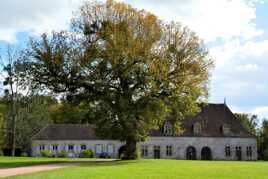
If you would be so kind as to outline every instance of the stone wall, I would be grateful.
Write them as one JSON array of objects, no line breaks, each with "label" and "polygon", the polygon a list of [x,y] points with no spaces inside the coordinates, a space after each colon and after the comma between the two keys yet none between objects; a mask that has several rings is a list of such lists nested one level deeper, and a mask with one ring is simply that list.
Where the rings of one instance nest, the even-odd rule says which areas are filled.
[{"label": "stone wall", "polygon": [[[186,159],[187,148],[190,146],[194,147],[196,151],[196,158],[201,160],[201,151],[203,147],[209,147],[213,160],[237,160],[236,151],[236,147],[241,147],[241,154],[242,160],[257,160],[257,144],[255,138],[232,138],[210,137],[150,137],[145,142],[139,143],[140,147],[143,145],[148,146],[148,156],[144,156],[144,158],[154,158],[154,146],[160,146],[160,158]],[[111,140],[90,140],[68,141],[69,140],[61,141],[54,141],[36,140],[32,142],[32,156],[40,156],[40,145],[45,145],[45,149],[50,151],[50,155],[57,155],[58,151],[65,150],[68,156],[78,156],[81,150],[81,146],[82,144],[87,146],[87,149],[91,149],[96,157],[100,155],[96,153],[96,145],[102,145],[102,153],[105,153],[114,158],[118,158],[118,150],[125,144],[119,141]],[[172,156],[166,156],[166,146],[172,146]],[[231,147],[231,153],[230,157],[226,157],[225,150],[226,145]],[[108,145],[113,145],[114,148],[113,153],[108,153]],[[250,156],[247,155],[247,147],[252,147],[252,155]],[[68,152],[68,145],[74,145],[74,149],[72,152]],[[52,148],[53,144],[58,146],[58,150],[53,152]]]}]

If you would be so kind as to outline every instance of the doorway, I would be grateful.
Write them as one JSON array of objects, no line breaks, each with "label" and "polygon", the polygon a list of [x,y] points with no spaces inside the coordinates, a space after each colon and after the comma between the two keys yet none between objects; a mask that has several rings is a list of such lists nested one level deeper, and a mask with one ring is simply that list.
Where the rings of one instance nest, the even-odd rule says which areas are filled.
[{"label": "doorway", "polygon": [[154,158],[156,159],[160,159],[160,146],[154,146]]},{"label": "doorway", "polygon": [[189,146],[186,151],[186,159],[189,160],[196,160],[196,150],[193,146]]},{"label": "doorway", "polygon": [[212,153],[210,148],[208,147],[203,147],[201,151],[201,160],[212,160]]}]

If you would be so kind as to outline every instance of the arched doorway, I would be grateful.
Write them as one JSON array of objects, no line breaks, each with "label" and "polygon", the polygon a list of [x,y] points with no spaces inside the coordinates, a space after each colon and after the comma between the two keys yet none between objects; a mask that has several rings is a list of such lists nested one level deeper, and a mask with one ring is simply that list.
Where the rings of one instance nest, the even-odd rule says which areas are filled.
[{"label": "arched doorway", "polygon": [[186,151],[186,159],[189,160],[196,160],[196,150],[193,146],[189,146]]},{"label": "arched doorway", "polygon": [[208,147],[203,147],[201,151],[201,160],[212,160],[212,153],[210,148]]},{"label": "arched doorway", "polygon": [[125,158],[124,157],[124,155],[123,155],[126,150],[126,146],[124,145],[120,147],[118,151],[118,157],[121,159]]}]

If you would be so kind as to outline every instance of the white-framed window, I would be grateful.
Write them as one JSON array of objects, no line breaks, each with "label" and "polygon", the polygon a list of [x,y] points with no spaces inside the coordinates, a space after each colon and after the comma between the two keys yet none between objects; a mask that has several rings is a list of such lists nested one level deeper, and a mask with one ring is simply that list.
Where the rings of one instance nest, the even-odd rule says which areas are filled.
[{"label": "white-framed window", "polygon": [[148,146],[146,145],[142,145],[142,156],[144,157],[148,156]]},{"label": "white-framed window", "polygon": [[70,152],[74,152],[74,145],[73,144],[69,144],[68,147],[68,151]]},{"label": "white-framed window", "polygon": [[247,146],[246,151],[247,157],[252,157],[252,147],[251,146]]},{"label": "white-framed window", "polygon": [[81,144],[80,148],[82,149],[80,150],[86,150],[87,148],[88,147],[84,144]]},{"label": "white-framed window", "polygon": [[113,154],[114,152],[114,145],[112,144],[108,144],[107,148],[107,152],[110,154]]},{"label": "white-framed window", "polygon": [[58,145],[53,145],[52,148],[53,151],[57,151],[58,149]]},{"label": "white-framed window", "polygon": [[96,150],[96,152],[95,150],[96,154],[101,154],[102,152],[102,145],[100,144],[96,144],[95,148]]},{"label": "white-framed window", "polygon": [[172,156],[173,154],[173,149],[172,145],[167,145],[166,148],[166,156]]},{"label": "white-framed window", "polygon": [[226,146],[225,149],[225,153],[226,157],[230,157],[231,155],[231,147],[230,146]]},{"label": "white-framed window", "polygon": [[201,133],[202,127],[200,123],[198,122],[193,125],[193,130],[194,134],[195,134],[197,135]]},{"label": "white-framed window", "polygon": [[45,150],[45,144],[44,146],[43,144],[39,146],[39,149],[40,151]]}]

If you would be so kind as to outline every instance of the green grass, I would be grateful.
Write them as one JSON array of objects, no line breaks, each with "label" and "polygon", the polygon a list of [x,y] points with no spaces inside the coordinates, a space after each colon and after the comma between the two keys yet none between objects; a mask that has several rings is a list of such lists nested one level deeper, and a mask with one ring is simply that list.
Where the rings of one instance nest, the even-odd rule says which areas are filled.
[{"label": "green grass", "polygon": [[159,178],[170,179],[174,178],[183,179],[268,179],[268,162],[241,162],[219,161],[194,161],[172,160],[140,160],[138,161],[113,161],[99,162],[93,161],[85,163],[80,166],[65,168],[52,171],[43,172],[12,177],[10,178],[19,179],[52,179],[56,178],[61,179],[91,179],[89,178],[98,179],[136,179],[154,179]]},{"label": "green grass", "polygon": [[43,164],[54,163],[65,162],[69,162],[86,161],[90,160],[92,159],[74,158],[43,158],[25,157],[0,157],[0,169],[3,168],[11,168],[16,167],[27,166]]}]

